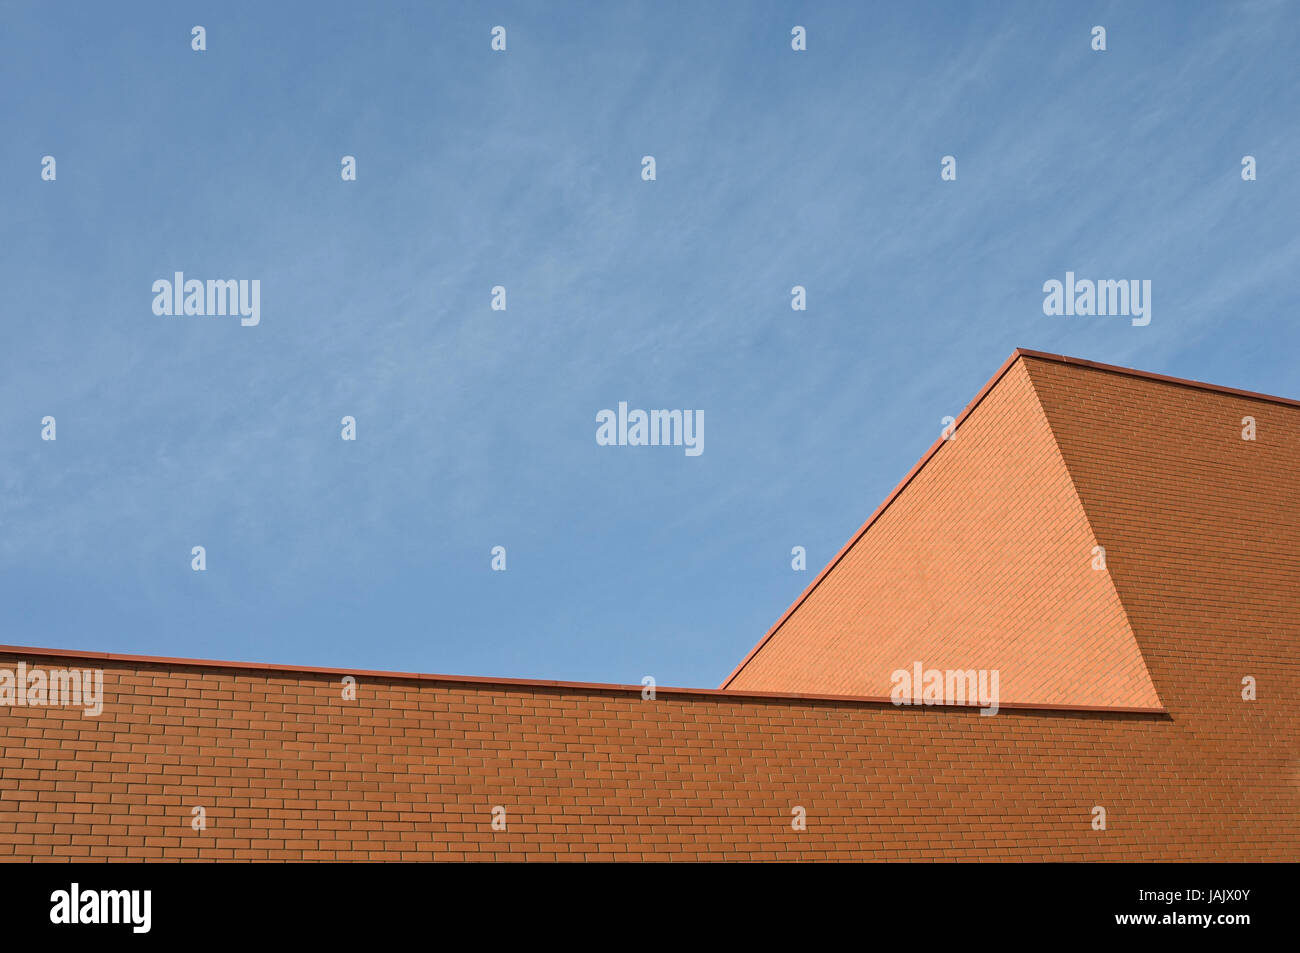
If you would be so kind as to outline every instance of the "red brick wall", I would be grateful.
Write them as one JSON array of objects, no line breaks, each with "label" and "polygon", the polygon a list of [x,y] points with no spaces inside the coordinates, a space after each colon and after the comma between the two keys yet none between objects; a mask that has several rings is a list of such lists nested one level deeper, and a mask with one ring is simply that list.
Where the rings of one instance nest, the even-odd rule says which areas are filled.
[{"label": "red brick wall", "polygon": [[1144,708],[1161,708],[1108,572],[1093,570],[1094,536],[1022,361],[1014,362],[973,410],[820,583],[727,685],[731,689],[889,696],[892,673],[921,661],[926,668],[998,670],[1003,701]]},{"label": "red brick wall", "polygon": [[[1029,372],[1096,535],[1107,548],[1109,567],[1159,692],[1172,711],[1209,711],[1225,692],[1239,701],[1241,675],[1269,672],[1269,693],[1295,699],[1300,657],[1300,407],[1058,362],[1025,358]],[[1242,440],[1242,417],[1256,418],[1256,441]]]},{"label": "red brick wall", "polygon": [[[643,701],[637,690],[556,688],[360,676],[357,701],[341,698],[340,675],[0,654],[0,667],[104,665],[107,699],[101,718],[86,718],[75,708],[0,708],[0,857],[7,859],[758,859],[1300,859],[1300,802],[1295,781],[1295,705],[1274,691],[1212,728],[1176,715],[1005,711],[983,718],[974,710],[660,692],[656,701]],[[791,830],[792,806],[807,808],[807,831]],[[208,830],[191,830],[191,808],[206,807]],[[1093,805],[1107,808],[1108,830],[1091,829]],[[492,831],[492,806],[506,807],[507,831]]]},{"label": "red brick wall", "polygon": [[[1159,693],[1193,748],[1181,757],[1171,751],[1172,769],[1204,781],[1223,806],[1259,824],[1261,842],[1269,840],[1271,823],[1294,835],[1300,786],[1300,511],[1300,407],[1058,362],[1026,359],[1030,373],[1097,536],[1107,548],[1111,573]],[[1241,699],[1243,676],[1256,678],[1258,701]],[[1242,440],[1242,417],[1256,418],[1256,441]]]}]

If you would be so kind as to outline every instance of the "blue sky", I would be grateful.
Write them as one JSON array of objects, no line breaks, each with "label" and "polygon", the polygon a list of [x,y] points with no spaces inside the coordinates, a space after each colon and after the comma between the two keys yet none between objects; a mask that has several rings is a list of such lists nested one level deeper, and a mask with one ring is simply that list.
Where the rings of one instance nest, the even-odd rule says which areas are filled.
[{"label": "blue sky", "polygon": [[[296,12],[261,3],[96,5],[0,4],[0,216],[4,302],[0,318],[0,644],[464,674],[714,686],[731,670],[1018,345],[1297,398],[1300,172],[1300,4],[1272,2],[1221,4],[657,4],[316,4]],[[1065,274],[1152,280],[1152,321],[1043,315],[1043,283]],[[619,403],[704,411],[706,449],[597,447],[595,414]],[[260,279],[261,320],[153,315],[151,283],[178,270],[190,277]],[[957,157],[957,181],[940,182],[941,156]],[[357,182],[340,180],[342,155],[357,157]],[[794,24],[807,27],[808,51],[789,49]],[[793,545],[807,547],[808,572],[791,571]],[[506,26],[507,52],[491,52],[489,31]],[[358,440],[340,440],[342,416],[357,417]],[[207,28],[207,51],[190,50],[192,25]],[[1090,49],[1092,25],[1107,27],[1107,51]],[[207,572],[190,570],[193,545],[207,548]],[[807,311],[790,310],[793,285],[807,287]],[[507,312],[488,308],[496,284],[507,287]],[[39,439],[43,416],[57,417],[57,441]],[[489,569],[494,545],[507,547],[507,571]],[[1257,157],[1258,181],[1240,179],[1245,154]],[[640,179],[645,154],[656,156],[657,181]],[[57,180],[41,180],[42,156],[56,157]]]}]

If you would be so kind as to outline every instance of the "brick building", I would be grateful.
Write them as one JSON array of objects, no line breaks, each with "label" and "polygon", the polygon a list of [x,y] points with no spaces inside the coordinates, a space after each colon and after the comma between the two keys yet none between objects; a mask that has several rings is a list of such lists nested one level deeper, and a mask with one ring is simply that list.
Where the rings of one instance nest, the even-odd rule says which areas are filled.
[{"label": "brick building", "polygon": [[[364,672],[0,647],[0,670],[103,670],[102,713],[88,718],[80,707],[12,703],[16,675],[0,717],[0,859],[867,859],[1300,860],[1300,658],[1300,402],[1018,350],[833,561],[718,689],[658,689],[653,701],[631,686]],[[937,668],[999,672],[999,711],[990,718],[974,704],[895,705],[893,673],[919,663]],[[203,807],[206,829],[196,831],[194,808]]]}]

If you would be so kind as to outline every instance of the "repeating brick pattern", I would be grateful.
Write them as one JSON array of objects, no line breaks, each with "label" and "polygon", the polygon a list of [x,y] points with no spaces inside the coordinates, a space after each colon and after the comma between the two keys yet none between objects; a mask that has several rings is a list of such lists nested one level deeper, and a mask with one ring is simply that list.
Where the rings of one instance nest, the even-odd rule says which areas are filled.
[{"label": "repeating brick pattern", "polygon": [[[1251,767],[1242,767],[1252,782],[1241,793],[1240,811],[1253,814],[1270,778],[1294,800],[1300,781],[1300,567],[1300,406],[1048,360],[1024,359],[1097,536],[1108,549],[1111,572],[1160,696],[1194,744],[1176,767],[1225,784],[1228,766],[1196,757],[1199,751],[1250,755]],[[1241,701],[1242,678],[1256,678],[1259,701]],[[1242,440],[1243,417],[1256,418],[1256,440]],[[1287,822],[1294,831],[1296,810]]]},{"label": "repeating brick pattern", "polygon": [[[507,686],[361,677],[357,701],[343,702],[338,676],[109,662],[106,668],[106,706],[99,720],[65,708],[17,708],[0,712],[0,855],[8,859],[947,859],[1299,859],[1295,771],[1244,742],[1295,714],[1278,695],[1263,698],[1212,735],[1200,736],[1166,715],[1005,711],[990,719],[969,708],[901,709],[885,704],[744,698],[724,693],[660,694],[647,702],[636,691]],[[1091,830],[1091,808],[1107,807],[1108,831]],[[190,829],[193,805],[207,807],[208,830]],[[73,659],[24,656],[29,664],[67,667]],[[506,807],[507,830],[491,830],[491,808]],[[791,829],[794,805],[807,808],[807,831]]]},{"label": "repeating brick pattern", "polygon": [[[1096,676],[1105,673],[1097,632],[1119,653],[1134,640],[1166,713],[1006,709],[990,718],[977,710],[665,689],[644,701],[638,687],[566,686],[359,674],[356,700],[343,700],[343,674],[0,650],[0,666],[103,667],[106,693],[102,717],[88,719],[76,708],[0,707],[0,859],[330,860],[335,859],[783,859],[1300,860],[1300,709],[1295,694],[1300,596],[1300,407],[1023,356],[922,472],[948,458],[920,488],[941,497],[969,478],[971,508],[1040,516],[1020,530],[1051,543],[1042,565],[1018,556],[1008,537],[988,551],[998,558],[963,564],[986,581],[966,608],[977,615],[991,602],[1013,623],[1016,599],[1036,599],[1044,627],[1081,602],[1095,609],[1117,599],[1116,615],[1075,616],[1075,641],[1092,645],[1071,657],[1070,644],[1042,643]],[[943,532],[968,532],[919,495],[899,511],[933,530],[922,554],[956,561],[942,546]],[[1075,581],[1059,555],[1088,552],[1093,538],[1107,547],[1109,570]],[[1033,591],[1059,572],[1058,592],[1091,585],[1049,606]],[[985,431],[1025,441],[1000,457]],[[951,580],[938,580],[927,598],[943,613]],[[1258,418],[1259,440],[1240,441],[1241,416]],[[1258,679],[1258,700],[1241,700],[1242,676]],[[196,804],[207,808],[207,831],[189,826]],[[1107,830],[1092,829],[1093,806],[1107,809]],[[506,808],[506,830],[492,830],[492,807]],[[806,808],[807,830],[793,830],[791,810]],[[897,548],[908,538],[901,519],[889,528]],[[998,578],[988,564],[1029,576]],[[1008,460],[1034,472],[1020,482]],[[841,605],[859,608],[846,586]],[[895,594],[914,610],[919,596]]]},{"label": "repeating brick pattern", "polygon": [[1108,572],[1093,569],[1095,538],[1022,361],[1013,363],[974,409],[822,581],[726,686],[730,689],[889,696],[892,673],[921,661],[928,669],[998,669],[1003,701],[1070,705],[1160,708],[1160,703]]}]

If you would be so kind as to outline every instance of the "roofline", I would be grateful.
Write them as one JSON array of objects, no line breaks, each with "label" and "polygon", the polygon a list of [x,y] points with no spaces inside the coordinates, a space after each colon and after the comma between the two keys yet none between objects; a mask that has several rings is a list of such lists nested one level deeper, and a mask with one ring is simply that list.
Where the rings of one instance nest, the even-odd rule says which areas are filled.
[{"label": "roofline", "polygon": [[[1025,357],[1084,367],[1097,370],[1251,399],[1272,402],[1293,407],[1300,407],[1300,401],[1119,366],[1017,347],[957,418],[953,426],[953,434],[1016,362]],[[947,441],[941,436],[912,468],[858,530],[720,685],[723,690],[731,683],[812,593],[831,571],[914,479],[921,470]]]},{"label": "roofline", "polygon": [[[720,689],[726,689],[731,683],[821,583],[912,481],[947,441],[941,436],[926,452],[827,565],[814,579],[720,685]],[[1016,349],[955,420],[952,429],[954,435],[963,423],[1020,357],[1022,352]]]},{"label": "roofline", "polygon": [[[0,645],[0,654],[70,658],[203,668],[224,668],[266,673],[348,675],[394,680],[407,680],[504,687],[573,689],[578,691],[641,692],[644,686],[571,681],[463,676],[167,657],[55,649],[43,647]],[[876,704],[899,708],[888,697],[807,693],[732,690],[727,687],[906,488],[946,441],[941,436],[926,452],[844,546],[728,676],[717,689],[656,686],[656,692],[719,699],[746,699]],[[1191,388],[1300,408],[1300,400],[1293,399],[1024,348],[1016,348],[956,419],[952,429],[954,433],[1019,359],[1028,357]],[[1000,709],[1075,712],[1109,712],[1168,715],[1164,707],[1085,706],[1008,702],[999,704]],[[942,704],[924,707],[955,708],[979,706]]]},{"label": "roofline", "polygon": [[1086,367],[1092,369],[1202,390],[1300,408],[1300,399],[1293,399],[1161,374],[1114,365],[1105,364],[1084,359],[1023,348],[1016,348],[1010,360],[1021,356]]},{"label": "roofline", "polygon": [[[265,674],[299,674],[361,677],[394,681],[412,681],[505,688],[563,689],[589,692],[642,693],[644,685],[417,673],[358,669],[154,656],[0,644],[0,656],[11,655],[206,669],[240,670]],[[745,699],[800,702],[828,702],[879,705],[895,708],[980,708],[977,704],[942,704],[919,706],[899,706],[888,697],[753,691],[655,686],[656,694],[682,695],[724,701]],[[999,708],[1032,711],[1168,715],[1166,708],[1071,705],[1008,702],[999,704]]]}]

